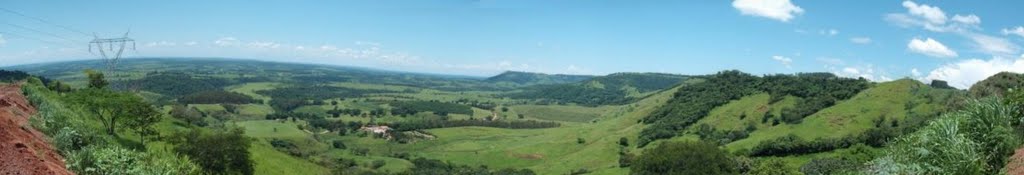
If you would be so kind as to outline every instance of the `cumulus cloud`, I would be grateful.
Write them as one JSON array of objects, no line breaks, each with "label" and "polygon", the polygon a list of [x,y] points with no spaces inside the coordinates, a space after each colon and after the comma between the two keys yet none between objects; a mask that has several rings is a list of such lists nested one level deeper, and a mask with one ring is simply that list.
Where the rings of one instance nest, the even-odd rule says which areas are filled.
[{"label": "cumulus cloud", "polygon": [[779,62],[788,68],[791,68],[791,64],[793,60],[790,58],[782,56],[772,56],[771,59]]},{"label": "cumulus cloud", "polygon": [[198,45],[198,42],[194,41],[192,41],[184,43],[184,45],[189,46],[193,46]]},{"label": "cumulus cloud", "polygon": [[909,42],[907,46],[910,51],[934,57],[946,58],[951,57],[955,57],[959,55],[956,52],[951,50],[947,47],[941,43],[931,38],[927,38],[923,40],[915,38]]},{"label": "cumulus cloud", "polygon": [[849,39],[852,43],[861,44],[870,44],[872,41],[872,39],[867,37],[853,37]]},{"label": "cumulus cloud", "polygon": [[796,16],[801,14],[805,11],[800,7],[795,5],[789,0],[733,0],[732,6],[738,10],[744,15],[763,17],[781,21],[783,22],[787,22]]},{"label": "cumulus cloud", "polygon": [[995,57],[989,60],[973,59],[964,60],[957,62],[943,65],[931,71],[925,79],[930,80],[946,80],[951,86],[962,89],[967,89],[975,83],[997,73],[1006,71],[1020,73],[1024,72],[1024,59],[1006,59],[999,57]]},{"label": "cumulus cloud", "polygon": [[1018,26],[1014,28],[1004,29],[1002,29],[1002,33],[1005,35],[1016,35],[1022,37],[1024,37],[1024,26]]},{"label": "cumulus cloud", "polygon": [[906,8],[907,8],[910,14],[913,15],[922,17],[927,20],[931,23],[942,24],[946,22],[947,18],[944,12],[940,8],[923,4],[918,4],[912,1],[905,1],[901,4]]},{"label": "cumulus cloud", "polygon": [[950,20],[946,15],[939,7],[931,6],[924,4],[918,4],[912,1],[905,1],[901,4],[907,9],[907,13],[898,13],[888,14],[885,16],[885,20],[897,25],[904,27],[921,27],[927,30],[937,32],[961,32],[969,30],[967,29],[977,28],[981,21],[980,17],[973,14],[965,15],[956,14]]},{"label": "cumulus cloud", "polygon": [[977,25],[981,23],[981,19],[977,16],[973,14],[968,15],[964,16],[957,14],[952,18],[952,21],[957,22],[962,24],[973,25]]}]

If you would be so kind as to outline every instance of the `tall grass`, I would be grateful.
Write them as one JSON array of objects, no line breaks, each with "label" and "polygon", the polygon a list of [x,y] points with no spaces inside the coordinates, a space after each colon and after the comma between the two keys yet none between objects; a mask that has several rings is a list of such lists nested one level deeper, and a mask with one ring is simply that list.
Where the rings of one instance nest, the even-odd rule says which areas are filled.
[{"label": "tall grass", "polygon": [[83,111],[81,107],[64,101],[61,95],[45,88],[38,79],[32,78],[22,88],[23,92],[38,112],[31,119],[32,126],[51,137],[50,141],[66,159],[66,168],[78,174],[144,174],[161,175],[194,174],[200,173],[200,169],[186,157],[180,156],[166,151],[154,150],[134,150],[125,148],[116,142],[114,137],[103,133],[96,118]]},{"label": "tall grass", "polygon": [[925,127],[913,133],[900,138],[886,148],[884,156],[869,163],[869,168],[865,171],[870,174],[996,174],[1005,164],[1006,159],[1021,142],[1020,136],[1015,133],[1013,128],[1020,121],[1021,117],[1016,115],[1017,106],[1005,104],[996,99],[971,100],[962,110],[946,114],[932,121]]}]

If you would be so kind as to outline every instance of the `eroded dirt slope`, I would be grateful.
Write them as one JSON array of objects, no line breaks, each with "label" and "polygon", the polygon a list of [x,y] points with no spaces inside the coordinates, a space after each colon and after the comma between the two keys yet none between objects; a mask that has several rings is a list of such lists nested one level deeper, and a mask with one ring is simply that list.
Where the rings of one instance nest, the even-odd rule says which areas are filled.
[{"label": "eroded dirt slope", "polygon": [[20,86],[15,84],[0,84],[0,174],[74,174],[65,169],[64,160],[52,146],[48,143],[45,135],[31,127],[29,119],[36,111],[22,94]]}]

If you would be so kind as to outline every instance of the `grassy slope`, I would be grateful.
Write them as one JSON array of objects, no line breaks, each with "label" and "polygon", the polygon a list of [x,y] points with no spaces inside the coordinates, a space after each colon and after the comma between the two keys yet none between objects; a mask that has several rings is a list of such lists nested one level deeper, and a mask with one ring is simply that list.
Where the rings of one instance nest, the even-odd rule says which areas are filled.
[{"label": "grassy slope", "polygon": [[[281,122],[265,120],[253,121],[238,122],[238,125],[245,128],[245,135],[256,138],[250,149],[251,154],[255,164],[256,174],[325,174],[329,171],[324,167],[315,164],[309,161],[275,150],[265,139],[270,138],[277,138],[303,141],[308,139],[310,134],[298,129],[293,122]],[[301,145],[302,142],[297,142],[300,146],[313,147],[317,145]]]},{"label": "grassy slope", "polygon": [[793,134],[809,140],[825,137],[840,137],[865,131],[873,126],[872,121],[883,116],[890,118],[903,119],[906,114],[905,103],[913,99],[911,89],[924,85],[913,80],[904,79],[896,81],[881,83],[858,94],[850,99],[842,101],[831,107],[822,110],[806,118],[799,124],[781,124],[773,127],[761,128],[751,133],[750,137],[728,144],[727,148],[734,150],[745,148],[752,148],[762,141],[777,138],[789,134]]},{"label": "grassy slope", "polygon": [[[670,97],[672,91],[667,91],[641,101],[637,104],[621,106],[606,110],[596,123],[565,123],[562,127],[545,129],[508,129],[477,127],[465,127],[434,129],[428,131],[440,137],[435,140],[420,141],[412,144],[390,144],[380,139],[364,138],[349,136],[341,138],[351,147],[370,148],[374,155],[386,155],[392,153],[405,152],[418,156],[449,161],[457,164],[478,165],[486,165],[492,168],[519,168],[526,167],[534,170],[539,174],[565,174],[573,170],[585,168],[595,172],[595,174],[625,174],[628,170],[617,166],[618,152],[620,148],[617,143],[620,137],[635,138],[643,126],[636,122]],[[587,143],[577,144],[577,138],[584,138]],[[562,110],[581,110],[570,107]],[[520,110],[518,105],[512,110]]]}]

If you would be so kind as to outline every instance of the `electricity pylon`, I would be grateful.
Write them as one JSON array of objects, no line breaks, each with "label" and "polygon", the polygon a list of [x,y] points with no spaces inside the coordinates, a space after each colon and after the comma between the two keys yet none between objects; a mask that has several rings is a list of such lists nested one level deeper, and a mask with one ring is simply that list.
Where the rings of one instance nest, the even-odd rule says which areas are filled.
[{"label": "electricity pylon", "polygon": [[[90,41],[89,50],[90,53],[95,54],[93,51],[95,46],[97,52],[102,56],[106,63],[107,69],[107,74],[114,78],[117,64],[119,62],[123,52],[127,46],[131,45],[130,49],[135,50],[136,48],[135,41],[127,36],[131,30],[125,33],[123,37],[117,38],[100,38],[94,34],[94,40]],[[112,52],[109,55],[108,52]]]}]

